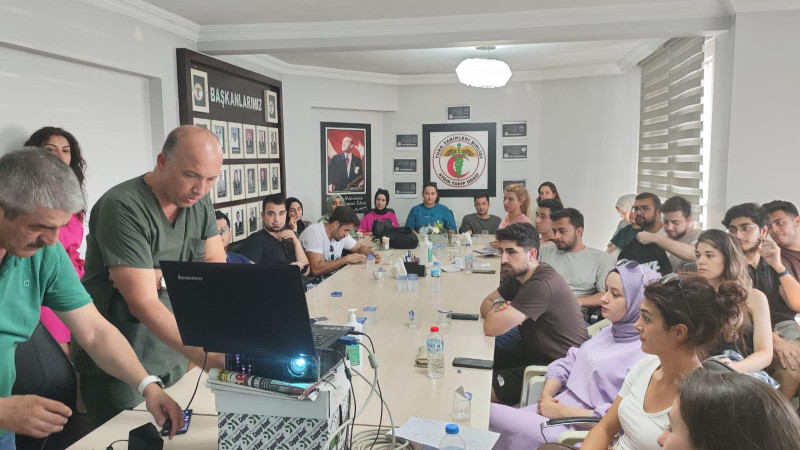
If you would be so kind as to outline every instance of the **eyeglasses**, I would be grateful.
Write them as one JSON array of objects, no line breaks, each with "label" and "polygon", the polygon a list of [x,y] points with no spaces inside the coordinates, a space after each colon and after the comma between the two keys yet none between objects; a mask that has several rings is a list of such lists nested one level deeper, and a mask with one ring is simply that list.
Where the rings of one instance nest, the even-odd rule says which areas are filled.
[{"label": "eyeglasses", "polygon": [[334,248],[332,244],[331,243],[329,248],[330,254],[330,259],[331,261],[335,259],[334,256]]},{"label": "eyeglasses", "polygon": [[642,276],[643,280],[643,286],[648,284],[650,280],[647,277],[641,265],[636,261],[625,259],[621,259],[616,262],[615,267],[624,267],[628,269],[633,270],[634,268],[638,268]]},{"label": "eyeglasses", "polygon": [[690,319],[692,310],[691,305],[687,298],[680,278],[677,273],[673,272],[662,277],[658,282],[664,285],[667,285],[676,281],[682,298],[686,306],[689,313]]},{"label": "eyeglasses", "polygon": [[219,233],[222,234],[226,233],[231,231],[230,227],[226,226],[224,226],[219,228]]},{"label": "eyeglasses", "polygon": [[647,212],[651,210],[651,207],[649,206],[633,206],[631,210],[633,213],[640,212],[646,213]]}]

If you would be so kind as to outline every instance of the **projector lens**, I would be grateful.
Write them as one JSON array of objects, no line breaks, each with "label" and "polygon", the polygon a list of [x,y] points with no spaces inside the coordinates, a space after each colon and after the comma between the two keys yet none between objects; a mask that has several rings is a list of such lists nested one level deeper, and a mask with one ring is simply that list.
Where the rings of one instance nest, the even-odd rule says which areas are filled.
[{"label": "projector lens", "polygon": [[290,360],[288,365],[289,373],[290,375],[299,377],[305,375],[308,369],[308,362],[305,355],[300,355]]}]

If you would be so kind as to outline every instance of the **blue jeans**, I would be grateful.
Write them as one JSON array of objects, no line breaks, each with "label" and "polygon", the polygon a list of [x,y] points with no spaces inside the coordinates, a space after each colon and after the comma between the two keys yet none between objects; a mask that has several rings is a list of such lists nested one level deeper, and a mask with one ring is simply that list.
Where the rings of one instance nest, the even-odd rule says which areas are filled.
[{"label": "blue jeans", "polygon": [[15,439],[15,434],[9,432],[0,436],[0,450],[16,450]]},{"label": "blue jeans", "polygon": [[495,348],[503,348],[508,347],[520,342],[521,338],[518,326],[512,328],[504,334],[495,337]]}]

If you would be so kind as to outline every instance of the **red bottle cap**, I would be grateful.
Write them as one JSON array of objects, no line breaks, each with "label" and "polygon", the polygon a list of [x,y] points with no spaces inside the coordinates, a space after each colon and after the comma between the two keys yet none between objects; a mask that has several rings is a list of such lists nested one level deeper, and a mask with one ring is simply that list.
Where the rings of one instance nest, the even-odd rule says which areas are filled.
[{"label": "red bottle cap", "polygon": [[432,326],[430,329],[431,332],[439,332],[439,327],[435,326]]}]

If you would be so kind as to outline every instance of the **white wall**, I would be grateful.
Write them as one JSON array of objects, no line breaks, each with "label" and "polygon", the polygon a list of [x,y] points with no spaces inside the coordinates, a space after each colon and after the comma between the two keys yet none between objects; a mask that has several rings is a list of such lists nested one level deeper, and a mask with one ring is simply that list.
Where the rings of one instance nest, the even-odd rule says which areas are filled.
[{"label": "white wall", "polygon": [[543,86],[539,180],[555,182],[565,206],[575,208],[582,212],[585,220],[584,244],[604,250],[619,221],[614,205],[619,196],[635,192],[636,176],[639,94],[638,69],[624,75],[595,77],[548,81]]},{"label": "white wall", "polygon": [[776,199],[788,200],[800,205],[800,183],[797,178],[800,167],[800,148],[797,131],[800,123],[800,84],[797,79],[800,72],[800,11],[773,12],[740,14],[736,17],[730,120],[730,130],[726,195],[726,206],[748,201],[764,202]]},{"label": "white wall", "polygon": [[[395,209],[400,223],[404,221],[411,207],[421,202],[422,172],[422,124],[446,124],[446,106],[470,105],[472,123],[497,122],[496,185],[496,198],[490,199],[491,205],[490,212],[501,217],[505,215],[502,204],[502,179],[527,179],[528,186],[539,181],[539,151],[542,87],[540,82],[511,83],[504,88],[490,89],[469,88],[462,85],[402,86],[399,92],[399,104],[397,113],[386,114],[386,135],[383,144],[386,163],[383,168],[386,189],[394,193],[393,181],[417,181],[419,198],[415,199],[392,198],[390,206]],[[514,139],[518,142],[528,142],[528,160],[515,162],[502,162],[500,153],[502,143],[500,126],[503,121],[528,121],[528,140]],[[471,198],[443,198],[441,202],[453,210],[458,226],[464,214],[475,213]],[[418,161],[418,172],[416,176],[406,175],[393,175],[392,158],[396,157],[415,157]],[[395,134],[414,134],[419,134],[419,151],[395,151]]]}]

